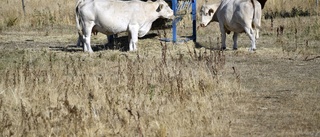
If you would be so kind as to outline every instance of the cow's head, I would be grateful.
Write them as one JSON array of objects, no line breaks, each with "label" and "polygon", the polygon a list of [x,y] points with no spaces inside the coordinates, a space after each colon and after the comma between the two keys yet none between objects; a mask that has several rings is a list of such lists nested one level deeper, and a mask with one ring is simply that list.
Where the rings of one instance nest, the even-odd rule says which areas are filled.
[{"label": "cow's head", "polygon": [[218,4],[214,4],[210,5],[205,4],[201,6],[200,13],[201,19],[200,26],[203,27],[207,26],[207,25],[211,22],[214,15],[214,14],[218,8],[219,5]]},{"label": "cow's head", "polygon": [[157,9],[156,10],[160,15],[160,17],[164,18],[173,19],[174,15],[173,11],[167,3],[163,0],[158,0],[157,3],[158,1],[159,5]]}]

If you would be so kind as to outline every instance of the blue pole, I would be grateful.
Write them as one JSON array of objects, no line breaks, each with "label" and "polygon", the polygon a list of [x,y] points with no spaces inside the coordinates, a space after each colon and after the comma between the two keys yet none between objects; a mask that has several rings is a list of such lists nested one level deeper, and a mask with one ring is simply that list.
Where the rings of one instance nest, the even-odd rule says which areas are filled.
[{"label": "blue pole", "polygon": [[[177,28],[176,27],[176,23],[175,18],[172,22],[172,36],[173,34],[172,38],[173,36],[172,41],[175,42],[176,42],[177,37],[176,39],[176,37],[177,33],[176,35]],[[176,16],[177,10],[177,0],[172,0],[172,7],[174,14],[174,16]]]},{"label": "blue pole", "polygon": [[192,38],[193,36],[193,41],[196,42],[196,0],[192,0],[192,17],[193,29],[193,33]]}]

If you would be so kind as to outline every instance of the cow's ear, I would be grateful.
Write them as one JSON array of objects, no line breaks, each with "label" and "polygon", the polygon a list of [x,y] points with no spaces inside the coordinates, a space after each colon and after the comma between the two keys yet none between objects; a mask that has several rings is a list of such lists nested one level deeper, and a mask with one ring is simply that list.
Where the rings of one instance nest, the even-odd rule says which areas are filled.
[{"label": "cow's ear", "polygon": [[215,13],[214,12],[213,8],[212,10],[211,8],[208,13],[209,13],[209,16],[213,16],[211,14]]},{"label": "cow's ear", "polygon": [[162,10],[163,6],[163,4],[159,4],[159,6],[156,11],[159,12]]}]

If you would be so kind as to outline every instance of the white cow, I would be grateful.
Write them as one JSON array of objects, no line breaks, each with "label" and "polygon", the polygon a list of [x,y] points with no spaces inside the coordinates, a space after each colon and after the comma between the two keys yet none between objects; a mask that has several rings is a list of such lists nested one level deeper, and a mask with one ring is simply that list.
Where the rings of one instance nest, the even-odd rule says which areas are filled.
[{"label": "white cow", "polygon": [[[238,34],[245,32],[249,37],[251,41],[251,48],[248,50],[252,51],[256,50],[256,38],[259,38],[259,32],[261,21],[261,12],[262,8],[260,3],[256,0],[222,0],[217,9],[216,4],[210,5],[203,5],[201,9],[201,15],[202,17],[201,26],[205,26],[209,24],[209,22],[214,21],[219,22],[220,31],[222,35],[222,50],[226,49],[226,43],[225,45],[226,37],[226,33],[230,34],[231,30],[234,32],[233,39],[234,43],[232,48],[237,51],[237,42]],[[214,12],[214,14],[211,13]]]},{"label": "white cow", "polygon": [[79,0],[76,7],[76,15],[77,27],[79,32],[79,36],[78,45],[82,40],[84,44],[84,51],[93,52],[90,43],[90,37],[92,32],[100,32],[104,34],[109,35],[116,34],[122,32],[128,32],[129,42],[129,50],[132,51],[137,50],[137,45],[138,37],[144,37],[150,29],[153,22],[157,19],[161,17],[170,19],[174,17],[173,11],[164,0],[158,0],[154,2],[148,1],[149,2],[144,2],[136,0],[131,1],[109,0]]},{"label": "white cow", "polygon": [[205,4],[201,6],[200,13],[201,19],[200,26],[203,27],[207,26],[209,23],[213,21],[213,16],[216,11],[218,8],[220,4],[221,3],[217,3],[215,4]]}]

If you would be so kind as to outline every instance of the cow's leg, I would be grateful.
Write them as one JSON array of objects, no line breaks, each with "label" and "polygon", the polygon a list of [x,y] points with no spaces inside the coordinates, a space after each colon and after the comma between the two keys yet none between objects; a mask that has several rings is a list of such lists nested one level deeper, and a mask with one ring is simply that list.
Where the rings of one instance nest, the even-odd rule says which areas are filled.
[{"label": "cow's leg", "polygon": [[234,32],[233,37],[233,42],[234,42],[233,46],[233,50],[237,50],[238,48],[237,49],[238,46],[237,45],[238,33]]},{"label": "cow's leg", "polygon": [[226,48],[226,32],[223,24],[221,23],[219,23],[220,30],[221,34],[221,39],[222,45],[221,50],[225,50]]},{"label": "cow's leg", "polygon": [[139,25],[129,25],[129,33],[130,31],[129,36],[130,34],[131,39],[129,39],[129,50],[132,51],[136,51],[137,49],[138,33],[139,29]]},{"label": "cow's leg", "polygon": [[243,28],[245,29],[245,31],[249,37],[251,41],[251,49],[250,47],[249,51],[255,51],[256,50],[255,39],[255,33],[253,29],[248,27]]},{"label": "cow's leg", "polygon": [[221,31],[221,35],[222,39],[221,40],[222,44],[221,48],[222,50],[226,50],[226,33],[222,33]]},{"label": "cow's leg", "polygon": [[255,38],[258,39],[259,39],[259,29],[256,28],[255,31],[256,33]]},{"label": "cow's leg", "polygon": [[[259,33],[261,26],[261,11],[257,11],[259,12],[256,12],[256,16],[257,15],[255,20],[253,21],[255,21],[257,26],[255,26],[256,36],[255,35],[256,39],[259,39]],[[258,10],[260,10],[259,8]]]},{"label": "cow's leg", "polygon": [[220,30],[221,34],[221,44],[222,42],[221,50],[226,50],[226,31],[224,26],[223,23],[219,23]]},{"label": "cow's leg", "polygon": [[131,39],[132,39],[131,36],[131,32],[128,32],[128,38],[129,46],[129,50],[130,52],[133,48],[133,44],[132,46]]},{"label": "cow's leg", "polygon": [[78,39],[76,46],[78,47],[82,47],[80,46],[83,45],[83,41],[82,37],[83,37],[80,33]]},{"label": "cow's leg", "polygon": [[114,48],[114,42],[113,35],[107,35],[107,43],[105,45],[105,49]]},{"label": "cow's leg", "polygon": [[253,23],[255,24],[251,26],[254,28],[252,28],[255,33],[255,39],[259,39],[259,32],[260,30],[258,29],[262,28],[259,26],[261,26],[261,22],[260,18],[261,18],[259,15],[259,19],[255,19]]},{"label": "cow's leg", "polygon": [[221,38],[222,45],[221,50],[226,50],[226,33],[221,33],[222,40]]},{"label": "cow's leg", "polygon": [[114,35],[108,35],[107,37],[108,43],[106,44],[112,44],[110,45],[114,46],[116,41],[114,40],[118,37],[117,34],[112,34]]},{"label": "cow's leg", "polygon": [[84,52],[93,52],[93,51],[90,44],[91,39],[90,39],[91,37],[92,29],[94,25],[93,23],[86,23],[88,24],[84,27],[83,28],[83,33],[84,31],[83,38],[84,43],[83,48]]}]

